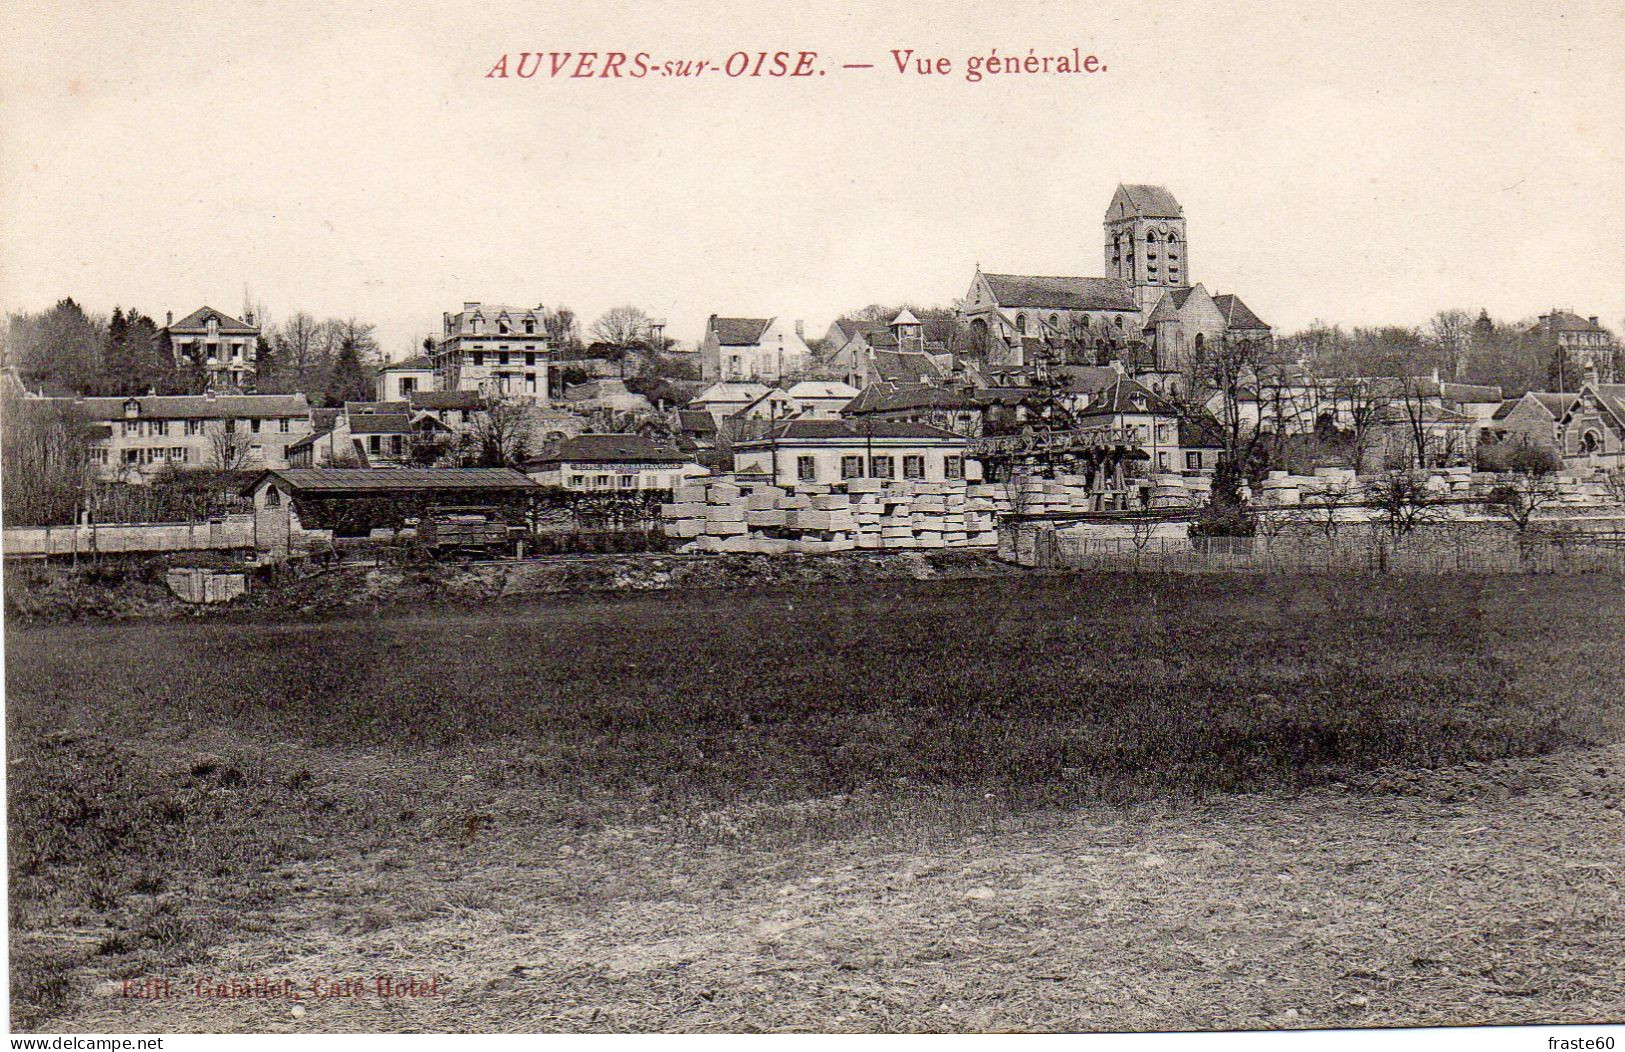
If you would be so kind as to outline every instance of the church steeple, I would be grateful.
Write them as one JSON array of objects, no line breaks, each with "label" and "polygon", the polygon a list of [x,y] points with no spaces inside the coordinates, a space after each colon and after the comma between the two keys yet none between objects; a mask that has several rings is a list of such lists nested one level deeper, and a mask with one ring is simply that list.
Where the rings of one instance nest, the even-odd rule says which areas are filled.
[{"label": "church steeple", "polygon": [[1189,287],[1189,261],[1183,208],[1165,187],[1139,184],[1119,184],[1104,217],[1105,249],[1105,275],[1125,282],[1131,287],[1140,310],[1148,314],[1167,291]]}]

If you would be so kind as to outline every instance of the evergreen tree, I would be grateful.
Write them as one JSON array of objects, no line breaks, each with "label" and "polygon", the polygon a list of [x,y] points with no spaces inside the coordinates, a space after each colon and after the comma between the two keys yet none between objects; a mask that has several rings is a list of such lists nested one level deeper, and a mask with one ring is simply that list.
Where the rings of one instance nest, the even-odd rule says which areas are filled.
[{"label": "evergreen tree", "polygon": [[339,406],[348,401],[367,401],[373,396],[372,381],[362,360],[357,341],[347,335],[342,341],[328,378],[324,394],[326,402],[331,406]]}]

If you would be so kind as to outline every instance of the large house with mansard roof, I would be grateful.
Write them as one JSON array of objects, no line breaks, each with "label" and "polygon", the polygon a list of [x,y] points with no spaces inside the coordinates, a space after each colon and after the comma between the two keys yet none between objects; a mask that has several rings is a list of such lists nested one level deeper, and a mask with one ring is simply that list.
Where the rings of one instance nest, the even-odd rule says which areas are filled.
[{"label": "large house with mansard roof", "polygon": [[1104,277],[1031,275],[985,272],[978,266],[959,313],[971,330],[973,346],[984,348],[990,366],[1023,368],[1046,360],[1099,365],[1115,360],[1157,394],[1178,391],[1187,363],[1206,343],[1221,338],[1270,339],[1271,329],[1236,294],[1210,294],[1201,283],[1192,283],[1186,222],[1181,205],[1165,187],[1124,183],[1118,186],[1104,215]]}]

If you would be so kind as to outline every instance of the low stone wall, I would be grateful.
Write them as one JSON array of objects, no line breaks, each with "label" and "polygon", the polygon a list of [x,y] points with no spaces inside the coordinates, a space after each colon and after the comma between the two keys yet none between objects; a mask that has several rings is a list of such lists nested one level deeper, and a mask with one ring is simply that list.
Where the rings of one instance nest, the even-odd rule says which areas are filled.
[{"label": "low stone wall", "polygon": [[70,525],[6,529],[3,535],[3,552],[6,557],[67,556],[101,553],[147,553],[251,548],[255,546],[253,515],[230,515],[221,519],[198,523]]},{"label": "low stone wall", "polygon": [[853,479],[839,486],[813,485],[791,489],[749,477],[721,475],[700,478],[676,489],[673,503],[662,506],[663,528],[668,535],[685,542],[679,551],[786,553],[826,553],[850,550],[974,548],[991,548],[997,544],[997,516],[1012,509],[1008,487],[1002,485],[948,481]]}]

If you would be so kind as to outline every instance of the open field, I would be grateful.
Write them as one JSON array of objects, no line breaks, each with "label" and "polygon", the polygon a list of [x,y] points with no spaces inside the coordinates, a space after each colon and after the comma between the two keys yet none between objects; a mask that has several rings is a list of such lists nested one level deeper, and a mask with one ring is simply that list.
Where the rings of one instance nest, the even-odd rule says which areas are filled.
[{"label": "open field", "polygon": [[[621,597],[309,622],[126,623],[15,630],[6,636],[16,1025],[155,1028],[888,1029],[1287,1026],[1625,1017],[1621,752],[1625,599],[1613,580],[1174,579],[1110,576],[937,582]],[[443,997],[221,1002],[192,996],[194,978],[379,975],[443,976]],[[180,996],[160,1001],[106,996],[115,980],[175,976]]]}]

